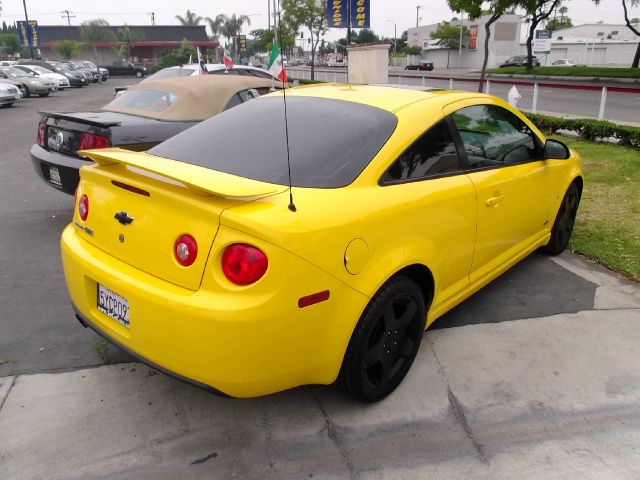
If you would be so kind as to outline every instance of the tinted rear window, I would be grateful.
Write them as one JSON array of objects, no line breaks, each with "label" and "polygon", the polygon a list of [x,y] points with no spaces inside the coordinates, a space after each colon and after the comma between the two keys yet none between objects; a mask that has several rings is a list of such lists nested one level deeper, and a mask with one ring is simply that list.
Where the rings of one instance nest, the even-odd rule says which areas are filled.
[{"label": "tinted rear window", "polygon": [[176,97],[173,93],[152,89],[137,89],[133,90],[127,90],[113,100],[109,105],[136,109],[155,112],[161,112],[167,109],[175,101]]},{"label": "tinted rear window", "polygon": [[[287,106],[292,184],[298,187],[335,188],[350,184],[368,164],[392,134],[397,122],[396,116],[381,109],[347,101],[309,97],[287,97]],[[273,97],[255,100],[226,111],[177,135],[148,151],[152,154],[252,179],[284,185],[288,183],[283,97]]]}]

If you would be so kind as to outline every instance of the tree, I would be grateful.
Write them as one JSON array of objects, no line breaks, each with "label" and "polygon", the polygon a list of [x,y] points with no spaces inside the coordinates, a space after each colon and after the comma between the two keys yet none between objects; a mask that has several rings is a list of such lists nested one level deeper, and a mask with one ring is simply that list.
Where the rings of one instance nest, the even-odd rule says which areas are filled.
[{"label": "tree", "polygon": [[489,52],[489,44],[491,33],[491,26],[505,13],[534,0],[492,0],[488,3],[490,7],[488,11],[482,9],[483,3],[486,4],[483,0],[447,0],[451,9],[456,12],[467,12],[470,19],[475,19],[484,14],[491,16],[485,24],[484,58],[478,89],[479,93],[483,91]]},{"label": "tree", "polygon": [[59,43],[54,47],[54,51],[66,60],[70,60],[74,58],[79,54],[81,49],[81,46],[77,41],[65,39]]},{"label": "tree", "polygon": [[141,31],[136,29],[133,30],[126,24],[117,30],[116,37],[118,44],[113,49],[114,53],[120,58],[128,58],[133,47],[134,42],[138,42],[143,40],[144,36]]},{"label": "tree", "polygon": [[[227,38],[227,42],[231,42],[233,38],[241,33],[242,27],[245,23],[250,26],[251,24],[250,17],[246,15],[239,15],[233,14],[230,16],[222,15],[218,15],[212,22],[210,18],[207,19],[212,30],[216,30],[218,34],[220,34]],[[239,45],[235,45],[236,54],[239,56],[240,52],[239,49]]]},{"label": "tree", "polygon": [[181,25],[189,26],[193,26],[198,25],[204,20],[203,17],[199,16],[194,12],[187,10],[185,16],[183,17],[179,15],[175,15],[175,18],[179,21]]},{"label": "tree", "polygon": [[352,36],[352,41],[359,44],[373,43],[379,41],[379,37],[375,34],[373,30],[365,28],[359,31],[357,35]]},{"label": "tree", "polygon": [[[629,19],[629,13],[627,3],[629,1],[629,5],[631,8],[640,6],[640,0],[626,0],[621,0],[625,22],[627,26],[636,36],[640,37],[640,29],[635,26],[639,23],[637,18]],[[631,67],[632,68],[639,68],[640,60],[640,43],[639,41],[636,51]],[[593,0],[596,6],[600,4],[601,0]]]},{"label": "tree", "polygon": [[[450,53],[452,49],[455,50],[459,49],[460,45],[460,26],[446,22],[440,23],[435,31],[431,32],[430,37],[436,40],[434,44],[448,50],[447,63],[447,68],[449,68],[450,62]],[[462,27],[462,36],[469,36],[469,31],[467,27]]]},{"label": "tree", "polygon": [[222,34],[222,29],[225,22],[226,16],[222,14],[218,14],[215,18],[207,17],[205,18],[210,28],[213,38],[216,42],[218,39],[220,34]]},{"label": "tree", "polygon": [[5,53],[11,57],[14,57],[16,54],[21,53],[22,49],[18,35],[10,33],[0,35],[0,49]]},{"label": "tree", "polygon": [[564,17],[564,19],[562,18],[551,19],[546,25],[546,29],[554,31],[570,27],[572,26],[572,20],[568,17]]},{"label": "tree", "polygon": [[561,0],[527,0],[525,7],[529,24],[529,29],[526,42],[527,50],[527,61],[526,70],[531,71],[533,67],[533,53],[532,44],[536,29],[541,22],[546,21],[556,8],[560,4]]},{"label": "tree", "polygon": [[80,36],[83,43],[87,48],[91,48],[93,51],[95,61],[99,63],[98,53],[96,44],[106,42],[115,42],[115,35],[109,27],[109,23],[103,19],[97,19],[95,20],[85,21],[80,26]]},{"label": "tree", "polygon": [[166,52],[162,55],[158,63],[158,68],[160,69],[172,66],[178,66],[188,64],[191,57],[192,62],[195,57],[196,59],[197,52],[195,48],[188,40],[183,38],[182,42],[179,48]]},{"label": "tree", "polygon": [[327,14],[327,2],[323,0],[282,0],[282,7],[284,10],[283,20],[295,31],[299,30],[303,26],[309,30],[311,45],[311,79],[315,79],[315,54],[320,38],[327,30],[326,24]]}]

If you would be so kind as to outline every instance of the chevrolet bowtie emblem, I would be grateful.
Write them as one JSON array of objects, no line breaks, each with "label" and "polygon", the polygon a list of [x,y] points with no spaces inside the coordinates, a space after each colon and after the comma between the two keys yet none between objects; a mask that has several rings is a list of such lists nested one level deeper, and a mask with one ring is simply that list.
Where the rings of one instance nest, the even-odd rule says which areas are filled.
[{"label": "chevrolet bowtie emblem", "polygon": [[122,225],[127,225],[133,222],[134,218],[130,216],[127,212],[123,211],[120,211],[115,214],[114,218],[119,221]]}]

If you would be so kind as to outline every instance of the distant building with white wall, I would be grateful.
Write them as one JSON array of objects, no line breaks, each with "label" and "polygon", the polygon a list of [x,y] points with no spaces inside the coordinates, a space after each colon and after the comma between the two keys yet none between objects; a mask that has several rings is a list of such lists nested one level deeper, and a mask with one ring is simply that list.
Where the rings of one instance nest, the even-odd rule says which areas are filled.
[{"label": "distant building with white wall", "polygon": [[[553,31],[551,52],[546,59],[544,55],[539,56],[540,63],[549,65],[558,59],[569,59],[580,65],[601,66],[629,66],[633,59],[640,39],[625,25],[595,23],[575,26]],[[526,44],[522,43],[519,54],[526,54]]]},{"label": "distant building with white wall", "polygon": [[[436,31],[439,24],[434,24],[408,29],[408,45],[422,48],[421,59],[432,62],[436,68],[446,68],[448,55],[450,68],[481,68],[484,58],[485,26],[490,17],[489,15],[484,15],[475,20],[463,19],[462,23],[471,33],[463,38],[461,56],[458,50],[449,51],[434,44],[438,41],[431,38],[431,33]],[[489,56],[488,63],[489,67],[497,66],[511,56],[519,54],[519,47],[522,19],[520,15],[506,14],[499,18],[491,27],[491,36],[489,42]],[[460,21],[452,21],[452,25],[460,26]]]}]

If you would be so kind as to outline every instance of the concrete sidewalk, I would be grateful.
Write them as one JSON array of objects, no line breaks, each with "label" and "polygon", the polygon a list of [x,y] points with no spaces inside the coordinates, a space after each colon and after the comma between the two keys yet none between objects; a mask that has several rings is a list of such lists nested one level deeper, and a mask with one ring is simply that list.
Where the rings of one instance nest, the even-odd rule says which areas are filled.
[{"label": "concrete sidewalk", "polygon": [[355,404],[333,387],[305,387],[259,399],[241,400],[219,398],[169,378],[139,364],[122,364],[55,374],[24,375],[0,378],[0,479],[173,479],[177,478],[316,479],[476,479],[566,479],[640,479],[640,348],[640,289],[635,285],[568,254],[555,261],[597,285],[593,310],[540,318],[452,328],[427,332],[415,365],[402,386],[391,397],[376,405]]}]

